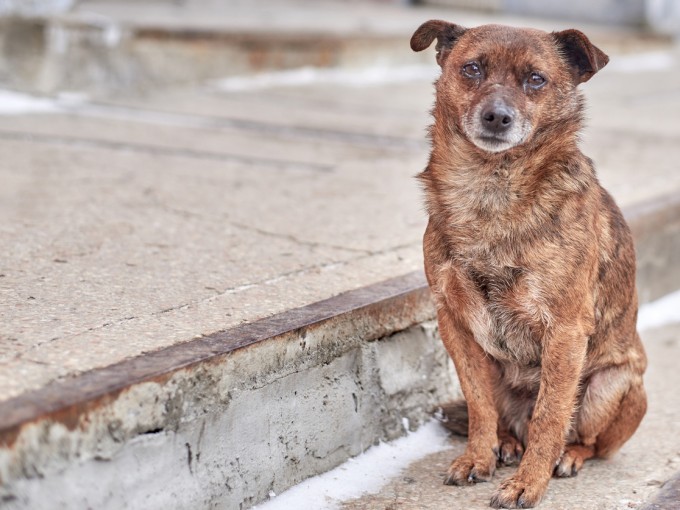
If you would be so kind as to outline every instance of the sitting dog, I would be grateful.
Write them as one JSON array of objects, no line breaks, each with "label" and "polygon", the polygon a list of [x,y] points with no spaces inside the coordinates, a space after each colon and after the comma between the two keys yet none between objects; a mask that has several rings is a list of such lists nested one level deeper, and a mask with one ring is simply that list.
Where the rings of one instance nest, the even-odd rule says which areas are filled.
[{"label": "sitting dog", "polygon": [[490,24],[469,29],[445,21],[431,20],[418,27],[411,40],[411,49],[421,52],[436,39],[436,59],[440,67],[431,131],[432,149],[427,169],[419,175],[425,189],[429,221],[424,237],[425,272],[436,304],[440,335],[455,365],[466,402],[449,405],[450,425],[464,424],[468,434],[467,450],[450,465],[445,484],[465,485],[489,480],[498,464],[520,463],[515,474],[501,483],[490,501],[494,508],[527,508],[539,503],[553,474],[559,477],[575,476],[587,458],[611,456],[633,435],[647,409],[642,377],[647,359],[636,329],[635,257],[631,234],[616,203],[598,182],[591,160],[579,152],[578,137],[585,101],[577,88],[607,64],[609,58],[576,29],[552,33]]}]

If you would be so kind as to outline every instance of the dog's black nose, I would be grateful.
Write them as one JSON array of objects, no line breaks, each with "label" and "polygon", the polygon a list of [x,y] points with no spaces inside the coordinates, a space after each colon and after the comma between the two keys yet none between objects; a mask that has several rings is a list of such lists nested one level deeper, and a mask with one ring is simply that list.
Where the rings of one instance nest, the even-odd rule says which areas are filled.
[{"label": "dog's black nose", "polygon": [[508,130],[512,126],[514,119],[513,112],[505,105],[501,103],[493,103],[484,109],[481,114],[483,127],[490,131],[496,133],[501,133]]}]

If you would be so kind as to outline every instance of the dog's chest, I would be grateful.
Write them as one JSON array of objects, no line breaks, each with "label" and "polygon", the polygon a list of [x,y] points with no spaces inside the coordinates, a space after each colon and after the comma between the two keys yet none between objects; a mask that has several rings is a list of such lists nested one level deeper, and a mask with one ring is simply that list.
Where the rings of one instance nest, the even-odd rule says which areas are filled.
[{"label": "dog's chest", "polygon": [[466,269],[477,296],[470,310],[470,321],[475,339],[486,352],[498,360],[534,366],[540,365],[541,337],[546,324],[549,320],[549,314],[538,290],[532,286],[532,278],[520,267],[497,267],[480,269],[479,265],[471,265]]},{"label": "dog's chest", "polygon": [[436,214],[446,218],[446,226],[450,241],[454,244],[459,255],[472,260],[481,258],[490,260],[497,265],[509,265],[513,263],[505,257],[505,251],[516,248],[518,240],[524,238],[527,232],[536,228],[535,219],[526,210],[531,208],[531,202],[523,199],[523,190],[507,177],[494,175],[477,176],[473,178],[465,174],[455,176],[455,183],[444,196]]}]

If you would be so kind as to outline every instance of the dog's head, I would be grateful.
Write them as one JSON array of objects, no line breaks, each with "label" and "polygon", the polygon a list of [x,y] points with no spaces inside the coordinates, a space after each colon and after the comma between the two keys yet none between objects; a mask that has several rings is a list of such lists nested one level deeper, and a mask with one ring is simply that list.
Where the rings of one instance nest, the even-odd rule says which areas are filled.
[{"label": "dog's head", "polygon": [[527,142],[537,130],[563,122],[579,112],[581,105],[580,95],[574,92],[577,85],[588,80],[608,62],[608,57],[590,42],[584,34],[576,30],[549,33],[538,30],[494,25],[486,25],[469,29],[442,20],[431,20],[421,25],[412,36],[411,47],[414,51],[423,51],[436,39],[437,61],[443,70],[437,85],[438,99],[447,110],[447,117],[453,120],[468,140],[484,151],[496,153],[511,149]]}]

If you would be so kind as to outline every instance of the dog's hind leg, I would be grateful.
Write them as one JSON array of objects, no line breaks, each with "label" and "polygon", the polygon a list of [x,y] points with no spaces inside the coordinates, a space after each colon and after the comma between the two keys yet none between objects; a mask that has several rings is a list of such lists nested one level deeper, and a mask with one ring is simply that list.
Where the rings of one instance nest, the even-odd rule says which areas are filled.
[{"label": "dog's hind leg", "polygon": [[597,457],[606,458],[618,451],[621,447],[632,435],[638,427],[647,409],[647,400],[645,391],[640,377],[638,381],[633,382],[628,391],[623,398],[619,406],[615,417],[605,430],[598,435],[595,445],[595,453]]},{"label": "dog's hind leg", "polygon": [[571,477],[576,476],[586,460],[591,459],[594,455],[595,449],[593,445],[588,446],[576,443],[567,445],[555,469],[554,474],[557,477]]},{"label": "dog's hind leg", "polygon": [[567,445],[555,469],[555,476],[562,477],[575,476],[587,460],[593,457],[605,458],[616,452],[634,433],[646,411],[646,396],[640,375],[633,374],[629,366],[604,369],[594,374],[590,379],[584,391],[580,409],[576,417],[575,434],[577,441]]},{"label": "dog's hind leg", "polygon": [[[510,431],[500,418],[498,426],[498,445],[495,451],[499,464],[509,466],[518,464],[523,454],[524,450],[522,442]],[[467,404],[463,399],[442,404],[441,409],[443,417],[442,425],[448,429],[454,434],[464,436],[468,436],[468,415]]]}]

